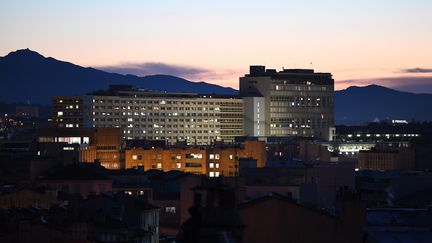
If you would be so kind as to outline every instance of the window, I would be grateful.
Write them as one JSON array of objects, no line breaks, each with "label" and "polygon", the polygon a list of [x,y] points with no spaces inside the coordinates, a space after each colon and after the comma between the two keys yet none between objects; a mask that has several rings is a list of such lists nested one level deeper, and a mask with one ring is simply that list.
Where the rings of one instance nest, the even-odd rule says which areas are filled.
[{"label": "window", "polygon": [[209,172],[209,177],[215,177],[215,173],[213,172]]},{"label": "window", "polygon": [[60,112],[57,112],[57,115],[60,116],[58,117],[63,116],[63,112],[62,111],[58,111]]},{"label": "window", "polygon": [[181,163],[176,163],[176,168],[179,169],[181,168]]},{"label": "window", "polygon": [[214,168],[214,163],[210,163],[209,166],[209,168]]},{"label": "window", "polygon": [[176,213],[176,207],[165,207],[165,212],[168,213]]},{"label": "window", "polygon": [[157,168],[160,169],[162,168],[162,163],[157,163]]},{"label": "window", "polygon": [[186,163],[185,167],[202,167],[201,163],[197,163],[189,162],[190,163]]},{"label": "window", "polygon": [[185,158],[189,158],[200,159],[202,158],[202,154],[200,153],[196,153],[198,154],[187,154],[186,153]]},{"label": "window", "polygon": [[219,172],[215,172],[215,177],[219,177],[220,173]]}]

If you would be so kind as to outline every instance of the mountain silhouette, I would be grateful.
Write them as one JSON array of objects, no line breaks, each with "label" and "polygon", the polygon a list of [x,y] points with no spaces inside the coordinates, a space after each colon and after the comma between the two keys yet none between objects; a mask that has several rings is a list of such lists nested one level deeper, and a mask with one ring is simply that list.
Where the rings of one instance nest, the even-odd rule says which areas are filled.
[{"label": "mountain silhouette", "polygon": [[[102,71],[92,68],[85,68],[68,62],[60,61],[50,57],[45,57],[38,53],[27,49],[10,52],[6,57],[0,57],[0,79],[2,90],[0,97],[0,102],[50,105],[52,96],[59,95],[82,95],[93,91],[105,89],[112,84],[127,84],[152,90],[179,92],[190,92],[204,94],[238,94],[237,90],[203,82],[194,82],[174,76],[164,75],[155,75],[140,77],[133,75],[124,75]],[[375,120],[400,119],[427,121],[432,121],[432,115],[430,111],[432,104],[432,94],[417,94],[398,91],[376,85],[371,85],[363,87],[350,87],[344,90],[335,92],[335,124],[358,124]]]},{"label": "mountain silhouette", "polygon": [[127,84],[152,90],[209,94],[213,93],[222,94],[238,94],[235,89],[220,86],[203,82],[194,82],[181,78],[168,75],[155,75],[140,77],[133,75],[124,75],[106,72],[92,68],[85,68],[68,62],[60,61],[50,57],[46,57],[34,51],[27,49],[12,52],[5,56],[0,58],[0,79],[3,91],[0,97],[0,101],[9,102],[24,102],[36,104],[50,104],[52,96],[59,95],[80,95],[97,90],[105,89],[112,84]]},{"label": "mountain silhouette", "polygon": [[398,91],[388,88],[376,85],[370,85],[363,87],[352,86],[346,89],[335,92],[335,120],[336,124],[358,124],[366,122],[371,122],[375,120],[385,120],[400,119],[424,121],[432,121],[432,115],[431,109],[432,101],[432,94],[417,94],[406,92]]}]

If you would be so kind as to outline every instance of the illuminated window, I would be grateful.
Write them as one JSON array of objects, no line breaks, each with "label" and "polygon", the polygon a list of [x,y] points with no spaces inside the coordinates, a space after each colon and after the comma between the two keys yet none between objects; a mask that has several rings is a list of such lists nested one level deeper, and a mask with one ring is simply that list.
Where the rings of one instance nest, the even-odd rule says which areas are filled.
[{"label": "illuminated window", "polygon": [[63,112],[62,111],[58,111],[60,112],[57,112],[58,117],[59,116],[63,116]]},{"label": "illuminated window", "polygon": [[219,163],[217,163],[215,164],[216,168],[219,168]]},{"label": "illuminated window", "polygon": [[213,172],[209,172],[209,176],[211,177],[215,177],[215,173]]},{"label": "illuminated window", "polygon": [[176,163],[176,168],[179,169],[181,168],[181,163]]},{"label": "illuminated window", "polygon": [[157,163],[157,168],[160,169],[162,168],[162,163]]},{"label": "illuminated window", "polygon": [[176,213],[176,207],[165,207],[165,212],[168,213]]},{"label": "illuminated window", "polygon": [[209,159],[214,159],[215,157],[215,155],[214,154],[210,154],[209,157]]},{"label": "illuminated window", "polygon": [[209,166],[209,168],[214,168],[214,163],[210,163]]},{"label": "illuminated window", "polygon": [[215,172],[215,177],[219,177],[220,173],[219,172]]}]

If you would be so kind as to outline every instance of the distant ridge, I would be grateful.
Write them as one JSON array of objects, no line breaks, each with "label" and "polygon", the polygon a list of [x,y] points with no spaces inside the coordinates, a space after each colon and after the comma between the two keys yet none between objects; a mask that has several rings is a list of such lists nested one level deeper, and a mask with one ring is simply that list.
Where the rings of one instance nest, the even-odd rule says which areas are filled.
[{"label": "distant ridge", "polygon": [[59,95],[80,95],[97,90],[105,89],[111,84],[128,84],[147,89],[154,90],[180,92],[230,94],[237,94],[237,90],[203,82],[194,82],[178,77],[167,75],[155,75],[140,77],[133,75],[123,75],[114,73],[110,73],[92,68],[85,68],[68,62],[60,61],[50,57],[46,57],[34,51],[27,49],[23,49],[12,52],[5,56],[0,58],[0,81],[2,84],[2,90],[7,90],[0,97],[0,101],[11,102],[25,102],[41,104],[50,104],[52,96]]},{"label": "distant ridge", "polygon": [[[0,57],[0,79],[2,90],[0,97],[0,102],[50,105],[51,97],[57,95],[79,95],[98,90],[105,89],[111,84],[127,84],[152,90],[176,92],[191,92],[204,94],[238,94],[237,90],[203,82],[194,82],[178,77],[167,75],[155,75],[140,77],[133,75],[125,75],[110,73],[92,68],[85,68],[68,62],[60,61],[50,57],[46,57],[34,51],[25,49],[12,52],[4,57]],[[359,124],[376,120],[399,119],[426,121],[432,121],[432,94],[417,94],[398,91],[377,85],[371,85],[363,87],[354,86],[335,92],[335,124]]]},{"label": "distant ridge", "polygon": [[335,120],[336,124],[358,124],[366,122],[371,122],[375,120],[404,119],[409,120],[428,121],[432,121],[432,94],[417,94],[406,92],[398,91],[378,85],[370,85],[363,87],[352,86],[344,90],[335,92]]}]

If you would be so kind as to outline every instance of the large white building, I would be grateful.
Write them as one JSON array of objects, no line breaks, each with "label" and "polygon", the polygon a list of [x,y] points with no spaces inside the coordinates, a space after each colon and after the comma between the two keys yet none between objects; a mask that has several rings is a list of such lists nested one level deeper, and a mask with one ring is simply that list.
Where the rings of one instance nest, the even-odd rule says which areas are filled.
[{"label": "large white building", "polygon": [[111,86],[107,91],[95,92],[84,97],[84,127],[122,127],[125,139],[139,139],[166,140],[170,145],[180,141],[185,141],[189,144],[204,145],[210,144],[216,141],[233,142],[235,136],[243,136],[243,101],[239,97],[223,95],[201,95],[189,93],[178,93],[156,92],[144,90],[122,85]]},{"label": "large white building", "polygon": [[252,136],[301,136],[321,138],[331,140],[334,135],[334,107],[333,103],[334,85],[334,81],[330,73],[317,73],[309,69],[283,69],[281,72],[274,69],[266,69],[265,66],[250,66],[250,73],[240,78],[240,94],[244,101],[245,119],[245,135]]}]

